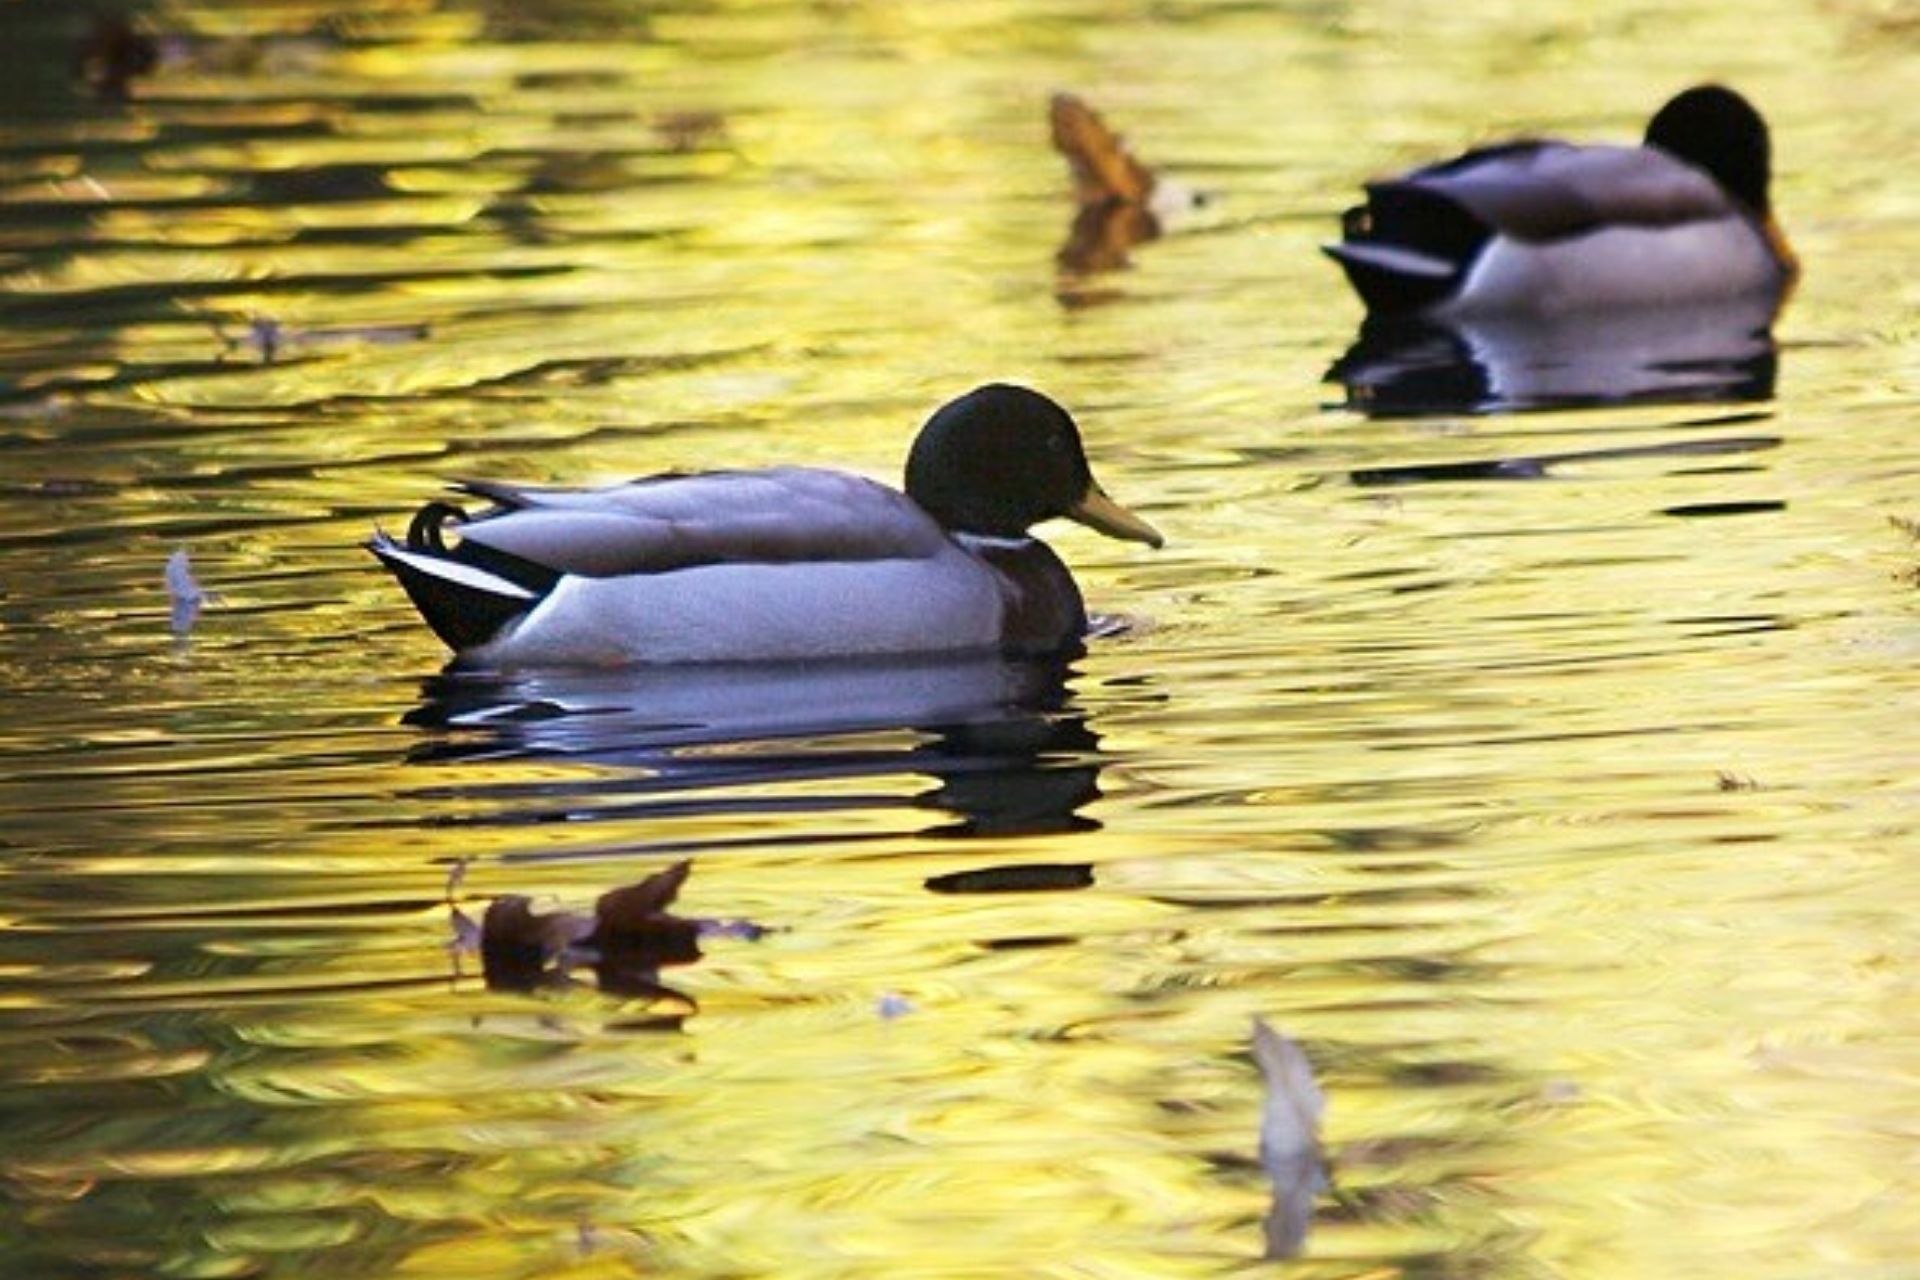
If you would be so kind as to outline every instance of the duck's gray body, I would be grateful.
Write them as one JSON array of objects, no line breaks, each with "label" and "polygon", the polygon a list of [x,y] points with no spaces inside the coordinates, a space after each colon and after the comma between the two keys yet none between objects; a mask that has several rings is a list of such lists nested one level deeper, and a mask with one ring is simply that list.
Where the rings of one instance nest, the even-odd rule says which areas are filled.
[{"label": "duck's gray body", "polygon": [[1415,314],[1442,319],[1530,313],[1544,315],[1784,294],[1796,265],[1771,217],[1768,193],[1770,158],[1765,124],[1739,95],[1711,85],[1679,95],[1656,115],[1641,146],[1578,146],[1556,141],[1523,141],[1487,148],[1366,186],[1367,203],[1347,213],[1341,243],[1325,246],[1374,314]]},{"label": "duck's gray body", "polygon": [[[663,476],[606,488],[561,491],[470,481],[459,488],[494,505],[473,517],[443,502],[422,509],[402,542],[379,534],[369,548],[398,578],[429,625],[468,665],[495,668],[663,663],[800,661],[873,655],[974,651],[1051,654],[1076,643],[1086,631],[1084,603],[1070,573],[1048,546],[1023,532],[1027,522],[1054,513],[1085,518],[1083,503],[1114,505],[1092,484],[1075,436],[1061,454],[1068,494],[1046,501],[1005,506],[1005,493],[971,494],[951,475],[970,466],[990,473],[1022,461],[968,445],[958,458],[939,414],[929,428],[941,447],[922,466],[923,501],[857,475],[800,467]],[[1048,400],[1017,388],[987,388],[955,404],[1030,410],[1022,396],[1044,401],[1070,430],[1072,421]],[[1123,512],[1119,535],[1158,542],[1150,528]],[[952,513],[945,524],[925,504]]]},{"label": "duck's gray body", "polygon": [[[451,552],[377,539],[372,548],[409,589],[431,625],[472,664],[490,667],[787,660],[951,650],[1056,651],[1085,630],[1079,590],[1052,551],[1036,539],[992,540],[950,534],[903,494],[861,477],[827,470],[780,468],[762,471],[657,478],[615,488],[575,491],[466,486],[501,505],[458,526],[460,546]],[[538,572],[515,572],[515,561],[550,571],[544,589]],[[464,609],[471,623],[449,616]],[[511,615],[487,626],[503,608]]]}]

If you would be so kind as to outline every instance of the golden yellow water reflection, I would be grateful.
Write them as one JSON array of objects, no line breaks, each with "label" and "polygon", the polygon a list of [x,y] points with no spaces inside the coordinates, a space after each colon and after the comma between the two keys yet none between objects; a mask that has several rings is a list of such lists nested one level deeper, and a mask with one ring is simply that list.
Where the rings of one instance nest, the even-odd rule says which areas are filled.
[{"label": "golden yellow water reflection", "polygon": [[[0,814],[0,1227],[9,1273],[58,1276],[1219,1276],[1893,1276],[1912,1268],[1920,1048],[1916,543],[1888,518],[1915,516],[1919,199],[1899,162],[1920,125],[1910,24],[1881,4],[1779,0],[1752,6],[1115,6],[1068,0],[849,5],[434,2],[275,6],[197,1],[127,8],[158,62],[100,100],[68,75],[91,18],[50,5],[0,11]],[[1054,539],[1117,630],[1066,671],[977,664],[880,673],[444,682],[439,649],[357,544],[462,474],[574,482],[680,467],[818,462],[889,478],[930,407],[989,377],[1032,381],[1076,409],[1102,477],[1170,536],[1158,554],[1063,528]],[[1359,310],[1316,248],[1364,178],[1521,130],[1628,139],[1676,87],[1715,76],[1739,85],[1774,121],[1779,207],[1807,272],[1755,377],[1649,401],[1510,415],[1389,405],[1321,382],[1357,337]],[[448,881],[469,913],[508,893],[575,910],[682,857],[694,863],[677,909],[718,926],[653,1004],[581,980],[493,990],[455,938]],[[1075,212],[1045,116],[1054,89],[1080,91],[1149,158],[1210,199],[1108,272],[1055,265]],[[1298,1258],[1267,1262],[1256,1014],[1301,1043],[1326,1092],[1325,1171]],[[161,574],[177,546],[216,600],[176,639]]]}]

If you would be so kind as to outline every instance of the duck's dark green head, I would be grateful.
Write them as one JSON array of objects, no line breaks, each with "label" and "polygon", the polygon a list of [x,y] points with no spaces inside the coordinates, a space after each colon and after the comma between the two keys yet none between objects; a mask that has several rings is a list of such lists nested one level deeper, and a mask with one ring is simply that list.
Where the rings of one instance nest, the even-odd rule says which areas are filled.
[{"label": "duck's dark green head", "polygon": [[1742,95],[1719,85],[1703,85],[1683,91],[1661,108],[1648,125],[1644,141],[1707,172],[1726,190],[1764,219],[1770,212],[1770,140],[1768,128],[1759,112]]},{"label": "duck's dark green head", "polygon": [[1020,537],[1034,524],[1056,516],[1073,519],[1114,537],[1160,546],[1164,540],[1152,526],[1108,497],[1094,480],[1074,421],[1062,407],[1038,392],[1012,385],[989,383],[945,405],[932,415],[915,441],[906,464],[905,492],[949,530],[1001,537]]}]

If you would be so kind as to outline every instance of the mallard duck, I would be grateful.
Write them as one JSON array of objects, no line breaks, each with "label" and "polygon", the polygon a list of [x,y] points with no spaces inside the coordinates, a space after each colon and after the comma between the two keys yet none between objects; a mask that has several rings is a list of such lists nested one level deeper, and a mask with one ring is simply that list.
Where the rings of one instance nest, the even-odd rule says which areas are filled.
[{"label": "mallard duck", "polygon": [[1062,406],[1027,388],[994,383],[940,407],[922,428],[907,459],[904,492],[839,471],[796,467],[657,476],[607,488],[562,491],[469,480],[456,488],[493,505],[473,516],[447,501],[430,502],[413,518],[403,543],[376,532],[368,548],[395,574],[430,627],[469,667],[508,668],[731,661],[767,662],[847,656],[966,651],[1056,653],[1081,639],[1087,623],[1082,597],[1068,569],[1048,546],[1027,533],[1032,524],[1062,515],[1114,537],[1160,546],[1161,534],[1106,495],[1093,479],[1076,425]]},{"label": "mallard duck", "polygon": [[1341,243],[1326,246],[1372,313],[1446,316],[1564,312],[1634,305],[1659,305],[1751,295],[1782,297],[1797,273],[1796,261],[1771,213],[1769,130],[1759,113],[1737,92],[1710,84],[1682,91],[1653,116],[1641,146],[1572,146],[1559,141],[1518,141],[1471,151],[1457,158],[1367,186],[1367,203],[1345,213]]}]

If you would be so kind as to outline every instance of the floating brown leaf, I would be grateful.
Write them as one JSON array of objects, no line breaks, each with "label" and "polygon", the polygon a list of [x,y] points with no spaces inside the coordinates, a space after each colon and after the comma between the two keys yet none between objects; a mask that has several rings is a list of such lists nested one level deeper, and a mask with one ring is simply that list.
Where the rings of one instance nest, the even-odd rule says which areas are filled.
[{"label": "floating brown leaf", "polygon": [[665,965],[690,963],[701,958],[698,943],[702,922],[676,916],[667,911],[690,872],[691,863],[683,860],[644,881],[604,894],[595,905],[595,925],[589,943],[599,954],[603,970],[608,964],[624,970],[655,969]]},{"label": "floating brown leaf", "polygon": [[691,871],[691,861],[682,860],[640,882],[607,892],[598,899],[595,909],[597,928],[602,931],[641,926],[646,921],[662,913],[672,904]]},{"label": "floating brown leaf", "polygon": [[490,979],[497,969],[503,972],[541,971],[568,962],[570,950],[587,939],[594,931],[594,921],[585,916],[564,911],[542,914],[533,911],[530,898],[520,895],[507,895],[493,900],[482,919],[480,943],[483,961]]},{"label": "floating brown leaf", "polygon": [[[637,883],[610,891],[599,898],[591,915],[572,911],[537,912],[525,895],[505,895],[491,902],[478,929],[478,945],[488,986],[499,989],[524,990],[570,982],[569,970],[580,965],[591,965],[602,991],[621,995],[684,999],[658,983],[658,971],[664,966],[690,963],[700,959],[699,939],[708,922],[673,915],[669,909],[691,871],[690,862],[681,861]],[[456,936],[466,918],[452,902],[452,892],[465,868],[457,866],[449,881],[449,905],[454,911]],[[749,938],[759,934],[736,926],[715,926]]]},{"label": "floating brown leaf", "polygon": [[1082,207],[1115,204],[1146,206],[1156,184],[1155,176],[1126,150],[1123,140],[1081,98],[1069,93],[1055,93],[1050,100],[1050,116],[1053,144],[1069,162],[1076,200]]}]

